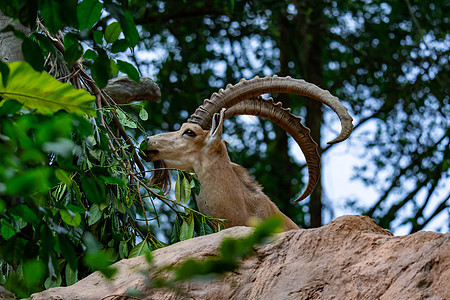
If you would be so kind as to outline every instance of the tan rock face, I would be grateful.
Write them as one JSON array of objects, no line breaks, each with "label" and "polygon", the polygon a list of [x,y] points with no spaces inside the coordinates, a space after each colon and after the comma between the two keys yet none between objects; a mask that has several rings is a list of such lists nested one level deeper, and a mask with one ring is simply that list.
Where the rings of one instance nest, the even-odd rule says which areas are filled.
[{"label": "tan rock face", "polygon": [[[419,232],[408,236],[394,237],[387,231],[379,227],[369,217],[357,216],[343,216],[320,228],[295,230],[279,234],[274,243],[264,245],[258,248],[254,256],[244,260],[238,271],[227,275],[222,279],[206,281],[190,281],[180,284],[182,295],[163,289],[145,291],[145,299],[355,299],[450,299],[450,233]],[[72,286],[63,288],[54,288],[32,296],[32,299],[106,299],[120,299],[129,287],[145,290],[145,277],[137,272],[147,267],[144,256],[120,261],[114,265],[120,270],[113,281],[104,280],[100,274],[96,272]],[[239,237],[250,233],[252,229],[244,227],[234,227],[215,234],[189,240],[155,251],[154,256],[155,266],[160,266],[177,263],[187,258],[200,258],[216,254],[221,241],[226,236]]]}]

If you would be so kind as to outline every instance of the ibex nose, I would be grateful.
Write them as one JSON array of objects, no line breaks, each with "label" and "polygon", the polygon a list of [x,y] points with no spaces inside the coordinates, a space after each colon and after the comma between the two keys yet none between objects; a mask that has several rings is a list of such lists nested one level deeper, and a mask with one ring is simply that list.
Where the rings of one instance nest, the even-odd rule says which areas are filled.
[{"label": "ibex nose", "polygon": [[160,151],[156,150],[151,150],[152,145],[154,144],[152,141],[151,137],[149,137],[140,144],[139,149],[140,149],[139,154],[145,161],[153,161],[152,158],[155,155]]}]

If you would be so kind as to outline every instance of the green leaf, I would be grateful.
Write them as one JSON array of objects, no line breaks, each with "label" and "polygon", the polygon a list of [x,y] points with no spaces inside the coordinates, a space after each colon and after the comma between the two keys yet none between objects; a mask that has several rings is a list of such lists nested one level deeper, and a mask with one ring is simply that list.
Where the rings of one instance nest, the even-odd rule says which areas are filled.
[{"label": "green leaf", "polygon": [[96,0],[85,0],[80,2],[77,8],[77,15],[79,24],[78,29],[82,30],[88,28],[86,29],[91,29],[99,20],[101,16],[103,7],[101,3]]},{"label": "green leaf", "polygon": [[65,272],[66,284],[68,286],[72,285],[78,281],[78,269],[72,270],[68,263],[65,268]]},{"label": "green leaf", "polygon": [[61,210],[60,213],[62,220],[67,224],[71,226],[79,226],[81,222],[81,216],[79,213],[73,212],[69,210],[68,211],[64,210]]},{"label": "green leaf", "polygon": [[34,211],[28,206],[24,204],[16,206],[15,206],[9,209],[9,212],[21,218],[25,221],[29,223],[36,224],[40,223],[41,221]]},{"label": "green leaf", "polygon": [[52,287],[57,287],[61,286],[62,281],[62,277],[60,275],[54,280],[50,277],[47,278],[44,283],[44,287],[47,289],[54,288]]},{"label": "green leaf", "polygon": [[[34,70],[39,71],[39,72],[43,70],[44,60],[44,58],[41,49],[37,43],[31,39],[30,38],[26,38],[22,43],[22,52],[25,59],[33,68]],[[9,64],[11,73],[13,72],[11,63],[10,65]]]},{"label": "green leaf", "polygon": [[64,54],[64,58],[69,66],[70,67],[81,57],[83,53],[83,49],[81,45],[77,42],[69,47],[65,52]]},{"label": "green leaf", "polygon": [[109,43],[113,43],[117,40],[120,35],[120,34],[122,31],[120,24],[117,22],[113,22],[106,27],[104,36],[105,40]]},{"label": "green leaf", "polygon": [[32,35],[36,40],[40,46],[40,47],[43,51],[44,55],[46,55],[49,53],[56,55],[56,51],[54,46],[50,38],[43,34],[38,33],[34,32]]},{"label": "green leaf", "polygon": [[111,48],[111,52],[114,53],[124,52],[128,47],[128,41],[125,39],[118,39],[112,44]]},{"label": "green leaf", "polygon": [[123,180],[119,178],[110,176],[100,176],[100,177],[104,182],[108,184],[117,185],[123,188],[126,186],[126,182]]},{"label": "green leaf", "polygon": [[51,170],[50,167],[37,167],[30,169],[26,170],[21,173],[16,175],[9,180],[6,185],[6,193],[10,195],[24,195],[28,193],[35,193],[33,192],[43,193],[47,192],[50,187],[49,179]]},{"label": "green leaf", "polygon": [[0,214],[4,214],[6,210],[6,206],[5,202],[0,199]]},{"label": "green leaf", "polygon": [[64,39],[63,41],[65,49],[67,49],[76,44],[79,43],[78,36],[71,32],[64,34]]},{"label": "green leaf", "polygon": [[45,274],[45,266],[43,262],[41,261],[34,260],[26,262],[23,266],[23,276],[25,285],[29,288],[32,289],[38,286],[41,282]]},{"label": "green leaf", "polygon": [[58,169],[55,170],[55,174],[56,178],[62,182],[69,188],[71,187],[73,181],[72,180],[68,175],[63,169],[58,168]]},{"label": "green leaf", "polygon": [[183,221],[180,231],[180,240],[182,241],[190,238],[188,236],[189,226],[187,222],[183,220]]},{"label": "green leaf", "polygon": [[139,73],[135,67],[131,64],[127,62],[121,60],[117,60],[117,65],[120,71],[128,75],[129,78],[134,81],[138,83],[139,83],[140,79],[140,77]]},{"label": "green leaf", "polygon": [[148,114],[146,110],[142,107],[139,113],[139,118],[144,121],[147,121],[148,119]]},{"label": "green leaf", "polygon": [[177,181],[175,187],[175,197],[177,202],[187,203],[189,200],[191,193],[190,183],[185,176],[184,176],[182,172],[178,172]]},{"label": "green leaf", "polygon": [[183,180],[182,180],[180,188],[181,196],[181,202],[186,203],[188,202],[191,194],[191,191],[190,184],[187,178],[183,176]]},{"label": "green leaf", "polygon": [[93,177],[82,177],[81,180],[81,186],[84,193],[87,199],[93,203],[99,204],[104,202],[106,198],[106,196],[105,187],[103,182],[97,178]]},{"label": "green leaf", "polygon": [[[78,27],[76,15],[75,13],[78,2],[77,0],[67,0],[63,1],[47,0],[39,0],[39,9],[40,13],[44,20],[43,22],[49,30],[50,32],[55,33],[66,25],[74,27]],[[29,5],[29,1],[28,3],[25,5]]]},{"label": "green leaf", "polygon": [[98,58],[94,60],[94,62],[91,67],[91,73],[93,78],[100,89],[106,87],[108,81],[111,77],[111,65],[110,60],[107,55],[105,51],[99,53],[99,57]]},{"label": "green leaf", "polygon": [[177,203],[180,203],[181,199],[181,187],[180,172],[177,172],[177,180],[175,186],[175,198]]},{"label": "green leaf", "polygon": [[121,259],[123,259],[127,257],[129,252],[128,251],[128,247],[127,242],[122,240],[121,242],[120,240],[119,247],[119,255]]},{"label": "green leaf", "polygon": [[9,222],[4,219],[1,219],[1,230],[0,230],[2,237],[6,240],[8,240],[16,234],[15,230],[14,230]]},{"label": "green leaf", "polygon": [[179,219],[177,218],[172,228],[172,230],[169,242],[171,243],[169,244],[173,244],[180,241],[180,233],[181,227],[180,229]]},{"label": "green leaf", "polygon": [[83,55],[84,58],[86,59],[90,59],[95,60],[98,56],[98,54],[94,51],[91,49],[87,49]]},{"label": "green leaf", "polygon": [[116,198],[118,197],[114,197],[114,204],[116,209],[120,212],[125,214],[126,213],[126,209],[125,205],[122,201],[124,200],[120,199]]},{"label": "green leaf", "polygon": [[24,254],[27,249],[26,248],[28,241],[24,239],[17,236],[16,237],[12,239],[6,243],[2,243],[1,248],[2,259],[8,261],[8,263],[13,264],[18,264],[23,262]]},{"label": "green leaf", "polygon": [[103,44],[103,34],[102,32],[97,30],[93,30],[92,32],[94,40],[96,44],[101,45]]},{"label": "green leaf", "polygon": [[125,16],[123,20],[121,20],[122,29],[126,39],[129,43],[131,47],[132,47],[136,46],[139,41],[139,34],[137,30],[137,28],[134,22],[133,17],[129,11],[125,10],[124,11],[124,16]]},{"label": "green leaf", "polygon": [[137,128],[136,122],[135,121],[131,119],[120,110],[116,110],[117,117],[119,120],[119,121],[123,126],[134,129],[135,128]]},{"label": "green leaf", "polygon": [[8,64],[2,61],[0,61],[0,73],[2,77],[2,82],[3,86],[6,86],[7,84],[8,79],[10,71],[9,70]]},{"label": "green leaf", "polygon": [[95,271],[98,270],[104,274],[107,278],[111,278],[117,271],[117,269],[109,266],[114,260],[110,252],[103,250],[97,250],[88,248],[88,250],[84,258],[85,263],[92,269]]},{"label": "green leaf", "polygon": [[151,250],[148,245],[148,243],[145,239],[144,241],[142,241],[133,248],[130,252],[128,258],[131,258],[146,254],[151,252]]},{"label": "green leaf", "polygon": [[195,194],[196,195],[200,195],[201,189],[201,184],[197,177],[193,176],[193,178],[191,182],[191,189]]},{"label": "green leaf", "polygon": [[194,235],[194,220],[192,216],[192,214],[187,220],[183,220],[183,223],[181,227],[180,234],[180,239],[181,241],[189,239],[193,237]]},{"label": "green leaf", "polygon": [[71,268],[76,270],[78,266],[78,260],[77,255],[75,251],[75,249],[71,241],[64,235],[58,235],[59,247],[61,251],[61,253],[64,257],[70,266]]},{"label": "green leaf", "polygon": [[33,70],[27,63],[18,61],[18,62],[9,63],[10,73],[8,85],[5,87],[2,83],[0,86],[0,96],[4,99],[0,101],[1,107],[7,99],[13,99],[23,103],[25,109],[36,109],[36,112],[42,114],[53,114],[61,109],[80,115],[88,114],[92,116],[96,115],[94,110],[91,104],[95,101],[95,97],[91,96],[84,89],[76,89],[68,83],[62,83],[57,80],[45,72],[40,73]]},{"label": "green leaf", "polygon": [[207,224],[205,219],[203,218],[200,224],[199,235],[201,236],[210,234],[214,233],[214,230]]},{"label": "green leaf", "polygon": [[20,111],[21,107],[22,109],[22,104],[17,101],[13,100],[5,100],[7,101],[3,102],[3,105],[0,105],[0,116],[4,116],[13,115]]},{"label": "green leaf", "polygon": [[98,205],[94,204],[90,207],[89,211],[88,224],[90,226],[96,223],[101,219],[102,215],[102,211],[100,210]]},{"label": "green leaf", "polygon": [[119,70],[115,61],[111,59],[110,62],[110,68],[112,77],[117,77],[117,76],[119,72]]},{"label": "green leaf", "polygon": [[235,0],[230,0],[231,8],[232,13],[234,10],[235,4]]},{"label": "green leaf", "polygon": [[40,13],[44,19],[44,23],[50,32],[55,33],[63,27],[64,23],[61,17],[62,17],[61,11],[62,11],[61,7],[61,3],[59,1],[47,0],[41,0],[39,4]]},{"label": "green leaf", "polygon": [[69,204],[65,207],[72,212],[74,212],[82,214],[86,213],[86,210],[84,208],[77,206],[73,204]]}]

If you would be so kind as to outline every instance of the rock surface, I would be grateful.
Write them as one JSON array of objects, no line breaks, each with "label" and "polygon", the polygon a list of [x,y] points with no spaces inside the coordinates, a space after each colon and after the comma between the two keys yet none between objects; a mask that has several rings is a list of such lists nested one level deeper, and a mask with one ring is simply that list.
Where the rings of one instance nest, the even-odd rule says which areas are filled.
[{"label": "rock surface", "polygon": [[134,82],[126,76],[122,76],[108,80],[107,86],[103,89],[106,94],[113,99],[115,103],[120,104],[127,104],[131,102],[142,101],[149,101],[151,102],[156,101],[161,98],[161,93],[160,89],[157,84],[147,77],[141,77],[139,83]]},{"label": "rock surface", "polygon": [[22,44],[22,40],[14,36],[13,32],[9,31],[1,32],[6,26],[11,25],[15,28],[24,32],[27,37],[30,33],[30,29],[24,26],[18,21],[12,21],[12,19],[4,15],[0,11],[0,60],[7,62],[22,61],[24,60],[21,48]]},{"label": "rock surface", "polygon": [[[274,242],[258,247],[255,255],[243,261],[239,270],[219,279],[204,281],[193,280],[180,284],[181,294],[162,289],[146,290],[144,299],[342,299],[450,299],[450,233],[420,232],[406,236],[395,237],[387,231],[377,226],[370,218],[361,216],[343,216],[320,228],[295,230],[279,234]],[[55,288],[33,295],[31,299],[132,299],[123,296],[128,288],[133,287],[145,290],[145,277],[137,271],[147,268],[144,256],[131,259],[123,260],[115,264],[119,271],[113,281],[107,281],[97,272],[69,287]],[[175,264],[189,257],[200,258],[216,254],[218,245],[225,236],[239,237],[250,233],[252,229],[244,227],[234,227],[218,233],[189,240],[161,249],[154,251],[155,266]]]}]

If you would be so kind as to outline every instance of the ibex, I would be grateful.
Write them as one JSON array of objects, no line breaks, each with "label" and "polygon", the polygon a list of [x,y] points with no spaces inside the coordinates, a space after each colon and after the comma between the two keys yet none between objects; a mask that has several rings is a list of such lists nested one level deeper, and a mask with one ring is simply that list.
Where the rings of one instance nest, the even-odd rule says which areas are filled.
[{"label": "ibex", "polygon": [[[310,136],[310,130],[301,124],[301,119],[290,113],[290,109],[282,108],[281,103],[274,103],[272,98],[264,99],[260,96],[267,93],[290,93],[303,95],[325,104],[335,111],[340,119],[342,128],[338,137],[328,144],[340,142],[346,139],[353,129],[352,120],[345,107],[329,92],[303,80],[294,79],[287,77],[268,76],[264,78],[256,77],[248,81],[244,79],[234,86],[228,85],[225,90],[221,89],[204,102],[178,131],[160,134],[149,137],[141,155],[147,161],[186,171],[194,171],[200,181],[202,188],[200,195],[196,200],[200,212],[211,217],[226,219],[228,227],[243,225],[248,227],[251,218],[264,219],[273,215],[283,216],[283,230],[299,229],[297,225],[279,210],[273,202],[263,193],[262,188],[251,176],[246,169],[230,161],[225,144],[222,140],[222,128],[224,119],[238,115],[255,115],[272,121],[288,132],[299,145],[306,159],[309,175],[307,187],[296,202],[309,196],[319,180],[320,166],[320,157],[317,150],[317,145]],[[168,179],[167,172],[165,175],[157,174],[152,178],[155,183]]]}]

